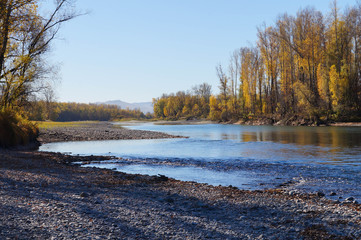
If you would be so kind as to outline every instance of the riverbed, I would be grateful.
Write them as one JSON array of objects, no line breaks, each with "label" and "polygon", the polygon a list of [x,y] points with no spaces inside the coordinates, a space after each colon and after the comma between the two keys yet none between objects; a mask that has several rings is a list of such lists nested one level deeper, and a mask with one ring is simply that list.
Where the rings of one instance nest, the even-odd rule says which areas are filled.
[{"label": "riverbed", "polygon": [[67,142],[46,144],[41,147],[40,151],[63,152],[70,153],[74,155],[105,155],[114,156],[119,158],[104,162],[92,163],[83,166],[107,168],[122,172],[155,175],[159,174],[182,180],[226,186],[231,185],[241,189],[249,190],[282,188],[292,192],[322,192],[330,199],[342,201],[350,197],[361,201],[360,182],[361,176],[361,127],[292,127],[270,126],[249,126],[210,124],[194,125],[159,125],[152,123],[138,123],[136,124],[123,124],[122,127],[133,130],[152,131],[187,137],[187,138],[134,140],[122,140],[79,142]]}]

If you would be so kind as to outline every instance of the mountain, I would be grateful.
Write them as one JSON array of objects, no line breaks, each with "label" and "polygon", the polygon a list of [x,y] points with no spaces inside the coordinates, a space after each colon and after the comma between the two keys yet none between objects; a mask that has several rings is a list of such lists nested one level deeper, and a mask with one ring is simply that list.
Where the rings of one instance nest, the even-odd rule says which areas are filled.
[{"label": "mountain", "polygon": [[153,113],[153,107],[152,102],[145,102],[133,103],[129,103],[119,100],[111,100],[113,101],[99,102],[95,103],[97,104],[116,105],[122,108],[122,109],[126,109],[128,108],[132,110],[135,109],[139,109],[144,113],[149,113],[147,112]]}]

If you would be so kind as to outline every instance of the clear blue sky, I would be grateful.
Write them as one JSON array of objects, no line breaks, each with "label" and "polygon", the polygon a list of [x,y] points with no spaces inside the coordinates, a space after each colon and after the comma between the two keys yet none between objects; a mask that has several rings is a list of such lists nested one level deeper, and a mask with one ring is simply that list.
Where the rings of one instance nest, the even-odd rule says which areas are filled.
[{"label": "clear blue sky", "polygon": [[[64,25],[60,32],[59,38],[65,39],[54,42],[52,56],[52,61],[60,64],[61,68],[60,72],[61,82],[58,86],[57,95],[59,101],[68,102],[72,101],[85,103],[120,99],[129,102],[151,101],[153,97],[159,97],[163,93],[167,93],[190,89],[192,86],[206,82],[212,85],[214,94],[218,92],[218,84],[215,72],[215,66],[220,63],[227,67],[230,53],[240,47],[253,45],[256,41],[257,27],[264,22],[268,25],[273,25],[278,15],[288,12],[294,16],[301,7],[312,6],[324,13],[329,12],[330,0],[189,0],[77,0],[77,9],[81,11],[91,11],[88,15],[80,17]],[[341,9],[355,4],[356,0],[343,0],[338,2]]]}]

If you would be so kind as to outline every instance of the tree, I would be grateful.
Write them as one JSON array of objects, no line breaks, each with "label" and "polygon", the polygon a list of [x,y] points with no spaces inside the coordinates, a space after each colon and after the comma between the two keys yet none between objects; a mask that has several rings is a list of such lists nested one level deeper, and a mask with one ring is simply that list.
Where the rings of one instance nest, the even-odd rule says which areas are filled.
[{"label": "tree", "polygon": [[52,87],[49,83],[45,86],[44,93],[44,98],[46,113],[46,120],[55,120],[58,116],[57,107],[55,101],[55,92],[53,86]]},{"label": "tree", "polygon": [[220,104],[218,102],[216,97],[212,95],[210,98],[210,106],[209,119],[214,121],[218,121],[221,120],[221,109],[219,107]]},{"label": "tree", "polygon": [[251,51],[250,49],[245,47],[241,49],[241,73],[240,77],[241,81],[241,87],[240,91],[242,92],[241,97],[242,95],[242,100],[244,113],[248,114],[248,112],[251,107],[251,101],[250,84],[252,80],[253,71],[252,70],[252,60]]},{"label": "tree", "polygon": [[341,98],[341,93],[339,89],[340,88],[339,83],[339,79],[340,77],[338,73],[337,74],[337,69],[335,65],[332,65],[329,72],[330,84],[330,91],[331,95],[332,103],[333,108],[335,109],[339,106]]},{"label": "tree", "polygon": [[267,81],[266,98],[269,98],[269,105],[268,112],[275,113],[278,100],[278,86],[279,64],[279,58],[278,60],[279,52],[279,46],[276,35],[274,27],[264,27],[264,29],[258,29],[258,46],[261,52],[262,57],[265,65],[265,70],[267,77]]},{"label": "tree", "polygon": [[153,98],[153,102],[154,114],[156,118],[164,118],[165,116],[164,111],[166,104],[166,100],[163,98],[156,98],[158,99]]},{"label": "tree", "polygon": [[203,83],[199,85],[193,87],[193,90],[194,94],[200,98],[204,98],[208,103],[212,92],[212,86],[207,83]]},{"label": "tree", "polygon": [[200,114],[205,118],[208,116],[209,112],[209,101],[212,91],[212,87],[208,83],[204,83],[193,87],[194,96],[195,95],[198,99],[198,103],[200,110]]},{"label": "tree", "polygon": [[79,15],[68,10],[71,3],[69,0],[56,0],[54,10],[47,16],[40,15],[38,8],[39,0],[8,0],[0,2],[0,107],[4,108],[22,105],[33,91],[36,83],[45,77],[48,71],[45,61],[45,57],[50,48],[50,44],[55,38],[62,24]]},{"label": "tree", "polygon": [[280,70],[280,103],[282,112],[289,112],[294,111],[295,107],[296,107],[295,94],[293,86],[296,81],[296,70],[295,57],[296,53],[294,48],[293,37],[295,29],[295,21],[294,17],[284,14],[278,19],[277,24],[277,32],[275,32],[280,48],[279,52]]},{"label": "tree", "polygon": [[231,83],[230,90],[232,97],[235,97],[237,100],[237,84],[239,79],[240,69],[241,64],[240,61],[240,51],[237,49],[231,54],[229,66],[229,70]]},{"label": "tree", "polygon": [[329,75],[326,66],[325,66],[321,63],[320,63],[317,69],[317,85],[318,93],[320,97],[320,99],[325,102],[328,107],[330,102],[329,83]]},{"label": "tree", "polygon": [[217,75],[219,80],[219,88],[221,92],[220,94],[221,102],[222,120],[227,121],[229,117],[228,107],[229,93],[228,83],[228,79],[223,70],[221,65],[218,65],[216,68]]}]

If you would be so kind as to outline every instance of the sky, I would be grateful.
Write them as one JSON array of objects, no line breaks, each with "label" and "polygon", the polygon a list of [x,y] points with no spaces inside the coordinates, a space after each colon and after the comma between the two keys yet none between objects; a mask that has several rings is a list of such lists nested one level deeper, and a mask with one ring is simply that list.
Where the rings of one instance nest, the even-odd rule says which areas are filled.
[{"label": "sky", "polygon": [[[148,102],[164,93],[169,93],[191,89],[194,86],[206,82],[212,85],[213,93],[218,94],[218,82],[215,69],[216,65],[221,64],[227,69],[231,53],[239,47],[255,46],[257,39],[257,28],[263,24],[274,25],[278,16],[286,12],[294,16],[300,8],[311,6],[325,14],[329,12],[330,0],[182,0],[77,0],[76,10],[89,13],[72,20],[63,25],[57,40],[53,44],[50,61],[60,68],[59,75],[60,81],[56,86],[57,100],[63,102],[78,102],[85,103],[102,102],[110,100],[120,100],[128,102]],[[338,5],[342,10],[356,4],[356,0],[339,0]]]}]

